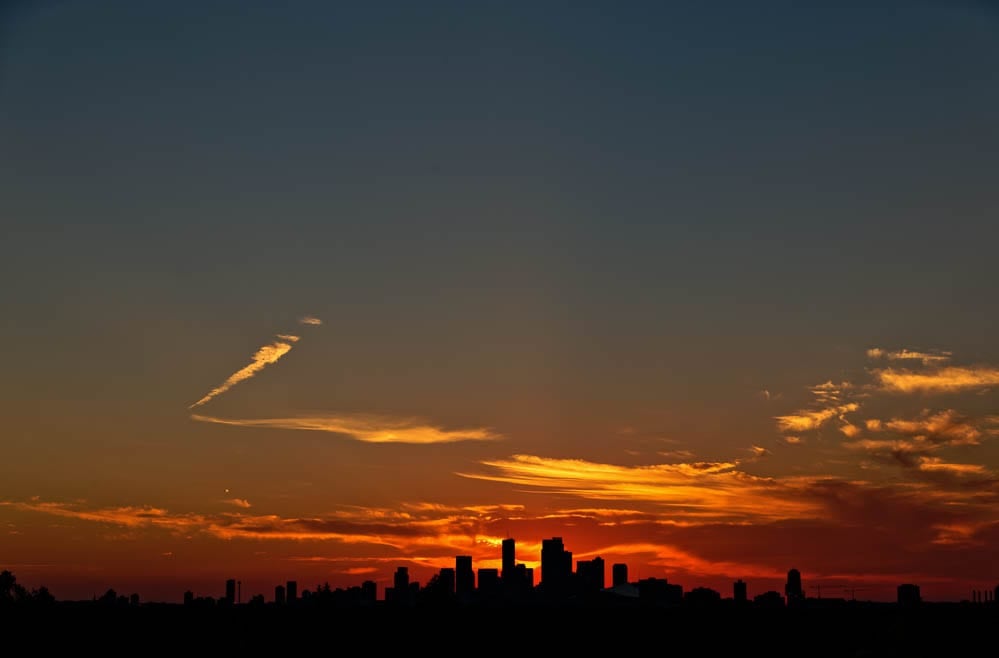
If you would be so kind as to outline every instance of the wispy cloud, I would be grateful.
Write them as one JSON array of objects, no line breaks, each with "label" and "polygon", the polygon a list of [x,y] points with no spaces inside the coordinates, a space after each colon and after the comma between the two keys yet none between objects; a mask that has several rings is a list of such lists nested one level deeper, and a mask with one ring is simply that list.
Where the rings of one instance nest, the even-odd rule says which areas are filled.
[{"label": "wispy cloud", "polygon": [[979,476],[988,474],[988,470],[985,466],[977,464],[951,463],[945,462],[940,458],[934,457],[921,457],[918,463],[918,468],[923,471],[940,472],[945,472],[952,475],[963,476]]},{"label": "wispy cloud", "polygon": [[775,417],[779,428],[783,431],[790,432],[801,432],[816,429],[832,419],[842,419],[845,414],[856,411],[859,407],[858,403],[853,402],[845,404],[814,410],[801,410],[791,414]]},{"label": "wispy cloud", "polygon": [[243,508],[248,508],[252,507],[248,500],[239,498],[231,498],[233,499],[228,499],[222,502],[238,507]]},{"label": "wispy cloud", "polygon": [[305,325],[310,325],[317,326],[322,324],[322,320],[316,317],[307,315],[300,318],[298,323]]},{"label": "wispy cloud", "polygon": [[904,349],[893,351],[875,347],[867,350],[867,356],[872,359],[903,360],[919,360],[925,365],[937,364],[946,362],[951,359],[952,353],[947,351],[931,352],[917,351]]},{"label": "wispy cloud", "polygon": [[811,502],[789,493],[802,481],[794,480],[783,481],[753,476],[739,470],[736,462],[704,462],[650,465],[633,467],[571,459],[557,459],[521,454],[505,459],[481,462],[491,472],[479,473],[457,473],[464,477],[531,487],[595,500],[642,501],[669,508],[671,516],[686,516],[704,519],[762,519],[803,518],[818,514],[819,508]]},{"label": "wispy cloud", "polygon": [[235,385],[252,377],[258,372],[268,365],[275,363],[291,350],[294,342],[298,340],[298,336],[278,336],[283,339],[263,346],[254,354],[250,363],[231,375],[219,386],[213,389],[203,397],[188,407],[190,409],[203,405],[215,397],[227,391]]},{"label": "wispy cloud", "polygon": [[402,419],[371,415],[334,414],[252,419],[224,418],[206,415],[193,414],[191,418],[196,421],[244,427],[328,432],[348,436],[360,441],[374,443],[398,443],[427,444],[477,440],[484,441],[503,439],[501,435],[488,428],[445,429],[416,419]]},{"label": "wispy cloud", "polygon": [[880,387],[886,391],[906,393],[948,393],[991,386],[999,384],[999,369],[985,366],[969,367],[949,366],[926,372],[916,372],[889,368],[875,370],[873,374]]}]

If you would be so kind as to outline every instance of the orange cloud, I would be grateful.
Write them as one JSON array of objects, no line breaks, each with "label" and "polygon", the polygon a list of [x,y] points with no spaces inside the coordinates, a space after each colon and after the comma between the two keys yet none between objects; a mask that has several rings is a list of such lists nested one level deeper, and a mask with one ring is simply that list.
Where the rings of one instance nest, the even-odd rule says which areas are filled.
[{"label": "orange cloud", "polygon": [[779,428],[783,431],[790,432],[798,432],[816,429],[833,418],[841,418],[847,413],[855,411],[860,408],[857,403],[848,403],[841,405],[815,410],[803,410],[787,415],[775,417]]},{"label": "orange cloud", "polygon": [[299,321],[300,324],[307,325],[317,326],[322,324],[322,320],[316,317],[307,315],[300,318]]},{"label": "orange cloud", "polygon": [[915,372],[907,370],[885,369],[875,370],[873,373],[881,388],[886,391],[906,393],[949,393],[999,384],[999,369],[988,367],[964,367],[950,366],[927,372]]},{"label": "orange cloud", "polygon": [[985,475],[989,472],[984,466],[975,464],[964,464],[943,462],[940,458],[930,457],[922,457],[918,463],[918,468],[923,471],[940,472],[945,472],[949,474],[960,476],[977,475]]},{"label": "orange cloud", "polygon": [[398,443],[421,444],[447,443],[462,441],[487,441],[503,439],[501,435],[487,428],[446,429],[428,424],[418,419],[401,419],[374,415],[338,414],[249,419],[227,418],[194,414],[190,417],[195,421],[245,427],[328,432],[348,436],[360,441],[374,443]]},{"label": "orange cloud", "polygon": [[481,462],[495,473],[457,473],[463,477],[526,486],[596,500],[640,501],[669,508],[671,517],[681,516],[705,519],[748,519],[767,520],[810,517],[820,514],[819,506],[794,494],[794,490],[807,485],[804,480],[779,480],[754,476],[738,470],[735,463],[700,462],[632,467],[570,459],[557,459],[526,455],[514,455],[508,459]]},{"label": "orange cloud", "polygon": [[908,420],[896,418],[878,425],[879,430],[883,428],[909,435],[924,435],[939,443],[944,443],[948,445],[976,445],[983,434],[978,428],[961,418],[955,410],[950,409],[930,415],[925,413],[919,418]]}]

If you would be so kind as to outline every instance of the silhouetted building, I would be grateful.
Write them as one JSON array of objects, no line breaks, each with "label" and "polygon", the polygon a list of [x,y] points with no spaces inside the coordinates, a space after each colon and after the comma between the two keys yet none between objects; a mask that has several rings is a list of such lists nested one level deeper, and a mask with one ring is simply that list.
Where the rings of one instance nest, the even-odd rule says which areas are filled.
[{"label": "silhouetted building", "polygon": [[656,605],[677,605],[683,603],[683,590],[682,585],[670,584],[667,579],[651,577],[644,579],[637,580],[637,584],[639,595],[639,599],[644,603]]},{"label": "silhouetted building", "polygon": [[448,595],[454,595],[456,590],[456,573],[454,568],[449,567],[445,567],[440,570],[438,577],[439,587]]},{"label": "silhouetted building", "polygon": [[740,579],[733,584],[733,598],[736,603],[742,604],[747,602],[747,586],[745,582]]},{"label": "silhouetted building", "polygon": [[763,608],[781,608],[785,607],[785,599],[779,592],[771,590],[755,596],[753,599],[754,605]]},{"label": "silhouetted building", "polygon": [[578,583],[582,591],[590,592],[603,590],[605,586],[605,567],[604,560],[600,557],[596,557],[588,561],[581,560],[577,562],[577,571],[576,569]]},{"label": "silhouetted building", "polygon": [[562,537],[554,537],[549,539],[542,539],[541,560],[541,581],[540,586],[548,593],[566,593],[572,574],[572,553],[565,550]]},{"label": "silhouetted building", "polygon": [[507,538],[502,541],[502,571],[501,573],[503,580],[509,580],[515,576],[516,561],[515,550],[515,540],[512,538]]},{"label": "silhouetted building", "polygon": [[282,605],[286,603],[286,591],[285,586],[280,585],[275,586],[274,601],[277,605]]},{"label": "silhouetted building", "polygon": [[788,606],[798,605],[804,602],[805,598],[800,572],[795,568],[791,568],[787,574],[787,580],[785,586],[785,592],[786,602]]},{"label": "silhouetted building", "polygon": [[287,601],[290,603],[294,603],[298,597],[297,588],[297,581],[291,580],[286,582],[286,591]]},{"label": "silhouetted building", "polygon": [[718,591],[705,587],[697,587],[684,594],[684,601],[687,605],[695,607],[706,607],[716,605],[721,602],[721,595]]},{"label": "silhouetted building", "polygon": [[501,589],[500,572],[494,568],[480,568],[478,571],[478,591],[481,595],[492,598],[498,595]]},{"label": "silhouetted building", "polygon": [[236,597],[236,583],[235,579],[227,579],[225,585],[225,596],[224,600],[226,604],[231,605],[235,603]]},{"label": "silhouetted building", "polygon": [[618,586],[628,584],[628,569],[627,564],[621,563],[616,563],[612,565],[612,586],[616,587]]},{"label": "silhouetted building", "polygon": [[416,600],[411,597],[411,584],[409,578],[408,567],[404,566],[398,566],[393,577],[393,588],[386,588],[385,597],[385,601],[397,604],[407,604]]},{"label": "silhouetted building", "polygon": [[897,603],[901,606],[911,606],[919,604],[921,601],[920,589],[918,585],[912,584],[902,584],[897,587]]},{"label": "silhouetted building", "polygon": [[364,581],[360,587],[360,598],[362,603],[367,604],[374,604],[377,600],[377,585],[375,581]]},{"label": "silhouetted building", "polygon": [[194,594],[191,590],[184,591],[183,600],[184,605],[192,605],[194,602]]},{"label": "silhouetted building", "polygon": [[460,599],[467,600],[474,594],[475,586],[475,576],[472,563],[472,556],[464,555],[456,556],[455,577],[455,592]]}]

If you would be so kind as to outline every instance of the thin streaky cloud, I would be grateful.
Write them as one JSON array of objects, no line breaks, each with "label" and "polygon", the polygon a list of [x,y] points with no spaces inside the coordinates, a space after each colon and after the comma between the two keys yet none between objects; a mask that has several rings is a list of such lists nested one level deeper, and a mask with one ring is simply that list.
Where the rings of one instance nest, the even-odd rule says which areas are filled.
[{"label": "thin streaky cloud", "polygon": [[577,459],[561,459],[527,455],[514,455],[509,458],[481,462],[488,472],[457,472],[458,476],[544,490],[600,501],[641,501],[669,509],[671,518],[681,517],[720,520],[752,519],[769,520],[796,518],[814,518],[821,515],[822,507],[800,495],[800,488],[808,484],[791,479],[779,480],[754,476],[737,469],[737,462],[703,462],[647,465],[635,467],[591,462]]},{"label": "thin streaky cloud", "polygon": [[203,405],[215,397],[227,391],[235,385],[253,376],[267,365],[275,363],[293,348],[292,342],[280,340],[263,346],[254,354],[250,363],[234,373],[219,386],[213,389],[199,400],[188,407],[190,409]]},{"label": "thin streaky cloud", "polygon": [[374,443],[399,443],[422,444],[447,443],[463,441],[486,441],[502,439],[502,435],[483,427],[456,429],[445,429],[419,420],[388,418],[381,416],[339,414],[247,419],[218,417],[194,414],[190,417],[196,421],[244,427],[328,432],[348,436],[359,441]]},{"label": "thin streaky cloud", "polygon": [[886,391],[904,393],[951,393],[971,389],[999,385],[999,369],[985,366],[973,367],[948,366],[929,372],[916,372],[889,368],[876,370],[872,373],[882,389]]},{"label": "thin streaky cloud", "polygon": [[286,334],[278,334],[275,336],[279,339],[290,342],[297,342],[301,339],[299,336]]},{"label": "thin streaky cloud", "polygon": [[919,360],[925,365],[937,364],[946,362],[951,359],[952,353],[948,351],[930,352],[919,351],[904,349],[893,351],[875,347],[867,350],[867,356],[872,359],[905,360]]},{"label": "thin streaky cloud", "polygon": [[316,317],[307,315],[300,318],[299,320],[299,324],[316,326],[322,325],[322,320]]}]

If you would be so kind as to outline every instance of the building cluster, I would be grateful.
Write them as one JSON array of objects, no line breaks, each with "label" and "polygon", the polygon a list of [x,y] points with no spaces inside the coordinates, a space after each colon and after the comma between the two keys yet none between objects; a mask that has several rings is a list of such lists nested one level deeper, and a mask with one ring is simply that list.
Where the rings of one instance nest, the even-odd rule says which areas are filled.
[{"label": "building cluster", "polygon": [[[631,581],[625,563],[610,564],[611,583],[607,583],[605,561],[600,557],[576,561],[574,570],[572,552],[567,550],[561,537],[542,539],[539,581],[535,584],[535,570],[516,560],[516,544],[513,538],[503,539],[501,546],[501,568],[474,568],[472,555],[457,555],[453,567],[443,567],[423,585],[411,579],[408,567],[400,565],[394,572],[392,585],[385,588],[382,604],[392,606],[555,603],[642,604],[697,607],[723,603],[770,608],[787,608],[845,603],[846,598],[822,597],[819,585],[817,598],[807,596],[800,572],[796,567],[788,570],[783,592],[766,591],[750,598],[746,581],[739,579],[733,583],[730,598],[711,588],[698,587],[688,590],[663,578],[652,577]],[[295,580],[276,586],[271,603],[278,606],[326,603],[344,606],[372,606],[379,602],[376,583],[369,580],[359,586],[331,589],[329,585],[299,592]],[[897,605],[913,606],[922,603],[919,585],[906,583],[897,586]],[[216,602],[222,605],[243,604],[239,580],[226,581],[225,597]],[[994,603],[999,592],[999,585],[993,590],[975,590],[972,603]],[[196,599],[192,592],[185,592],[184,605],[195,605],[212,599]],[[260,605],[268,603],[260,593],[246,603]]]}]

